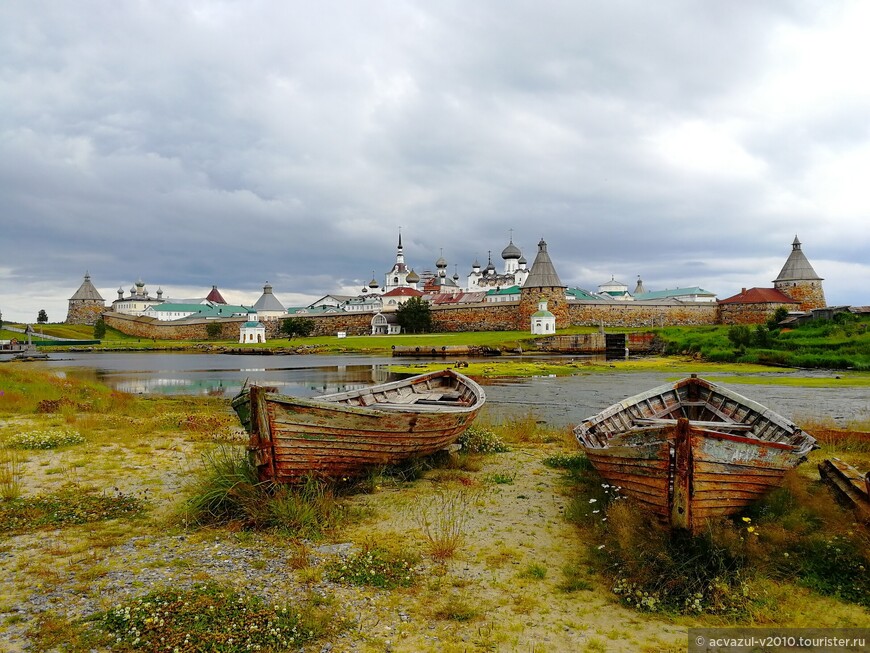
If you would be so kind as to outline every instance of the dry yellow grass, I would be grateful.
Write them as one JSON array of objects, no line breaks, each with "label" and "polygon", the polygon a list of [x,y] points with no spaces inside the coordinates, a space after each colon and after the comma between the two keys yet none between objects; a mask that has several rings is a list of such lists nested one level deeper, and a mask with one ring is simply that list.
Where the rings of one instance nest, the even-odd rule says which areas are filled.
[{"label": "dry yellow grass", "polygon": [[[532,416],[493,427],[510,443],[510,452],[477,457],[461,469],[434,469],[415,482],[373,485],[371,493],[351,496],[346,503],[359,517],[319,543],[223,528],[186,530],[176,517],[186,483],[199,465],[201,453],[219,445],[215,440],[239,442],[227,403],[168,402],[131,400],[128,415],[83,413],[10,417],[0,421],[0,434],[64,420],[85,432],[87,442],[60,450],[26,451],[20,461],[21,493],[27,497],[71,485],[146,496],[153,507],[144,519],[115,521],[0,537],[0,637],[13,652],[23,651],[41,608],[48,607],[52,627],[62,633],[66,623],[56,615],[76,616],[149,591],[153,583],[182,584],[200,580],[215,580],[272,597],[298,596],[310,589],[332,596],[354,625],[341,637],[330,642],[334,651],[378,652],[385,651],[669,651],[684,650],[687,627],[720,625],[712,619],[640,614],[617,604],[605,584],[593,576],[582,576],[574,591],[565,591],[567,574],[583,574],[587,544],[562,516],[569,499],[559,471],[540,464],[547,455],[576,452],[567,429],[552,429]],[[340,585],[324,579],[323,566],[345,548],[374,543],[422,555],[422,581],[412,588],[381,590]],[[758,625],[804,626],[811,617],[813,627],[866,624],[865,610],[773,582],[768,589],[781,608],[758,616]],[[429,529],[414,516],[420,505],[441,506],[452,496],[462,510],[438,525],[430,512]],[[456,533],[447,554],[431,542]],[[186,414],[212,415],[188,421]]]}]

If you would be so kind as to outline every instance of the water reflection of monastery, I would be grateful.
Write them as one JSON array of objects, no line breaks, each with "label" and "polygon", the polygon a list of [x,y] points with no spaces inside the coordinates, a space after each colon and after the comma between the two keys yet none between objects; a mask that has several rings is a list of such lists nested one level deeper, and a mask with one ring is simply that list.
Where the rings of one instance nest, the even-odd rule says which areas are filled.
[{"label": "water reflection of monastery", "polygon": [[153,372],[124,372],[121,379],[116,375],[103,376],[100,380],[116,390],[132,394],[195,395],[230,396],[237,394],[245,380],[275,387],[282,391],[299,396],[312,396],[349,391],[393,380],[387,364],[371,364],[367,365],[342,365],[287,369],[273,368],[253,368],[180,371],[176,377],[158,376]]}]

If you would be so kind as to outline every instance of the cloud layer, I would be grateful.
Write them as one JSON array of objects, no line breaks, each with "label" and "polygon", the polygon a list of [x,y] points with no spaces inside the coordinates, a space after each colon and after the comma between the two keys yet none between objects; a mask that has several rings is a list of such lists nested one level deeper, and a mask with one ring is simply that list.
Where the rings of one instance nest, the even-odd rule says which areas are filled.
[{"label": "cloud layer", "polygon": [[243,2],[61,3],[37,2],[0,4],[0,96],[11,99],[0,106],[0,310],[6,320],[34,320],[40,307],[59,322],[86,269],[108,301],[139,277],[173,297],[204,295],[215,283],[229,300],[254,302],[268,279],[285,305],[333,292],[352,292],[391,267],[400,226],[408,264],[430,270],[441,253],[462,278],[492,250],[495,264],[510,235],[531,262],[543,236],[563,282],[591,289],[614,276],[630,285],[641,275],[648,290],[699,285],[725,298],[748,286],[770,286],[798,234],[832,304],[870,304],[870,196],[864,191],[870,163],[870,84],[864,70],[870,49],[861,28],[870,22],[870,7],[858,2],[752,3],[738,8],[718,3],[476,2]]}]

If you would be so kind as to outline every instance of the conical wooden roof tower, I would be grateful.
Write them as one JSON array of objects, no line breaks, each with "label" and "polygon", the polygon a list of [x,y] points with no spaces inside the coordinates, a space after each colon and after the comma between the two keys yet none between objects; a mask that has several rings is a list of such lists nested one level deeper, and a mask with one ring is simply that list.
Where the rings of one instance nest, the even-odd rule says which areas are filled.
[{"label": "conical wooden roof tower", "polygon": [[99,317],[102,312],[106,310],[104,299],[92,283],[90,275],[86,272],[82,283],[78,289],[68,301],[68,311],[66,323],[71,324],[80,324],[93,325]]},{"label": "conical wooden roof tower", "polygon": [[549,255],[546,241],[542,238],[538,244],[538,251],[528,276],[522,286],[518,316],[517,329],[527,329],[532,315],[537,311],[540,302],[546,302],[548,309],[556,318],[556,328],[569,326],[570,322],[565,290],[566,286],[562,283]]},{"label": "conical wooden roof tower", "polygon": [[822,308],[826,306],[822,283],[823,279],[817,274],[801,249],[801,243],[796,234],[792,246],[792,250],[777,278],[774,281],[774,288],[788,295],[799,302],[801,310],[808,311],[814,308]]}]

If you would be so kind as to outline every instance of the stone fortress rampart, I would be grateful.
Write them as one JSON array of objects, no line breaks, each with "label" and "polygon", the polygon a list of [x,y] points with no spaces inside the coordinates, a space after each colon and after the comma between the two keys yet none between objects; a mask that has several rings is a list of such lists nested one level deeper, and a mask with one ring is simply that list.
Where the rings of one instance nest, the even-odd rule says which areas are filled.
[{"label": "stone fortress rampart", "polygon": [[[567,323],[558,322],[558,329],[573,326],[589,326],[611,328],[638,328],[668,325],[713,325],[719,323],[718,306],[712,303],[646,306],[627,302],[617,304],[603,301],[599,302],[567,302]],[[528,319],[522,320],[521,301],[457,306],[431,306],[435,332],[529,330]],[[103,315],[107,326],[137,337],[161,340],[175,340],[208,339],[206,327],[216,320],[196,319],[174,322],[108,312]],[[370,335],[373,313],[347,313],[305,316],[314,323],[314,335],[334,335],[340,331],[349,335]],[[222,328],[219,339],[237,339],[240,327],[245,321],[245,317],[219,319]],[[269,338],[280,337],[281,319],[263,321]]]}]

